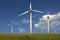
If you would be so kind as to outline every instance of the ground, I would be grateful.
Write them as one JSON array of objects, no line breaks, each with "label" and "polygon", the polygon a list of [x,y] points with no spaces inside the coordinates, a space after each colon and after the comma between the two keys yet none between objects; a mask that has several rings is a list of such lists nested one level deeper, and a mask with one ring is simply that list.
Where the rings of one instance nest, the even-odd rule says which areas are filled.
[{"label": "ground", "polygon": [[0,34],[0,40],[60,40],[60,34]]}]

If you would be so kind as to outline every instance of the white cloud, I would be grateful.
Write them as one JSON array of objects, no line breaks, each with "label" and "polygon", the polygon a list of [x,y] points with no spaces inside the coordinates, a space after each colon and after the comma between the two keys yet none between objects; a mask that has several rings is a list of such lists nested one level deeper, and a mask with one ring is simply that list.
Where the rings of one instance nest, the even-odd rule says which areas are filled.
[{"label": "white cloud", "polygon": [[41,17],[40,20],[42,20]]},{"label": "white cloud", "polygon": [[51,17],[50,18],[49,21],[50,19],[50,26],[51,28],[55,28],[56,26],[60,24],[60,20],[59,22],[60,16],[60,12],[56,13],[58,14],[48,15],[43,15],[42,18],[38,19],[41,21],[39,21],[35,24],[33,25],[36,27],[46,29],[47,27],[47,19],[48,21],[47,16]]},{"label": "white cloud", "polygon": [[55,15],[54,19],[60,19],[60,12],[59,12],[56,14]]},{"label": "white cloud", "polygon": [[47,17],[49,16],[50,17],[49,20],[53,19],[55,15],[45,15],[41,18],[44,20],[48,20]]},{"label": "white cloud", "polygon": [[39,24],[35,24],[34,23],[35,27],[39,27]]},{"label": "white cloud", "polygon": [[29,20],[25,19],[23,19],[22,22],[26,24],[30,22]]}]

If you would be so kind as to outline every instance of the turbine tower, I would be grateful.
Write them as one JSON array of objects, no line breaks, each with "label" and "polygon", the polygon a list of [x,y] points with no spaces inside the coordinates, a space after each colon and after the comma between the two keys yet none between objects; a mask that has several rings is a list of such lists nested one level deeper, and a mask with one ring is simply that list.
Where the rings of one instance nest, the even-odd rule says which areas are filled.
[{"label": "turbine tower", "polygon": [[47,17],[48,21],[47,19],[48,23],[48,28],[47,26],[48,30],[48,34],[50,30],[49,27],[49,22],[50,16],[49,18],[49,12],[47,13],[48,15]]},{"label": "turbine tower", "polygon": [[55,35],[57,32],[55,28],[55,30]]},{"label": "turbine tower", "polygon": [[30,34],[32,34],[32,11],[40,13],[44,13],[42,11],[34,10],[32,8],[32,3],[30,1],[30,10],[27,11],[19,15],[18,16],[18,17],[23,15],[29,12],[30,12]]},{"label": "turbine tower", "polygon": [[8,25],[11,26],[11,33],[13,33],[13,28],[15,24],[14,24],[13,20],[10,21],[12,22]]}]

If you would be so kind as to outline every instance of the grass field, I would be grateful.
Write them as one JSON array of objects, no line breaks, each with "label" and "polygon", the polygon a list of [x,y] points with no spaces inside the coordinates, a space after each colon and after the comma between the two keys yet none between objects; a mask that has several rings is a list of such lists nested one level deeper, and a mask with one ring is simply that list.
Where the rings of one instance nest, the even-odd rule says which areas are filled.
[{"label": "grass field", "polygon": [[31,34],[33,35],[25,34],[0,34],[0,40],[60,40],[60,34]]}]

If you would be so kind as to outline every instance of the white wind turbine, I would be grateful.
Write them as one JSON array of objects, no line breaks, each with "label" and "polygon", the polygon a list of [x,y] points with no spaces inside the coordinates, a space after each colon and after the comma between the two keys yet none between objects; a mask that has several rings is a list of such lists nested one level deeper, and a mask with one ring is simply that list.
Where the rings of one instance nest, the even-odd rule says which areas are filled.
[{"label": "white wind turbine", "polygon": [[55,28],[55,30],[55,35],[57,32]]},{"label": "white wind turbine", "polygon": [[44,13],[42,11],[34,10],[32,8],[32,3],[30,1],[30,9],[27,11],[19,15],[18,16],[18,17],[23,15],[29,12],[30,12],[30,34],[32,34],[32,11],[40,13]]},{"label": "white wind turbine", "polygon": [[12,34],[14,30],[13,29],[14,25],[16,25],[13,21],[13,20],[10,21],[12,22],[8,25],[11,26],[11,32]]},{"label": "white wind turbine", "polygon": [[60,25],[60,21],[58,24],[58,21],[55,25],[55,35],[57,33],[56,26],[59,25]]},{"label": "white wind turbine", "polygon": [[22,32],[26,31],[21,28],[18,29],[20,33],[24,33]]},{"label": "white wind turbine", "polygon": [[48,28],[47,26],[48,30],[48,34],[50,31],[49,27],[50,29],[49,25],[50,27],[49,23],[50,19],[49,12],[47,14],[49,15],[47,17],[48,21],[47,19],[48,23]]}]

